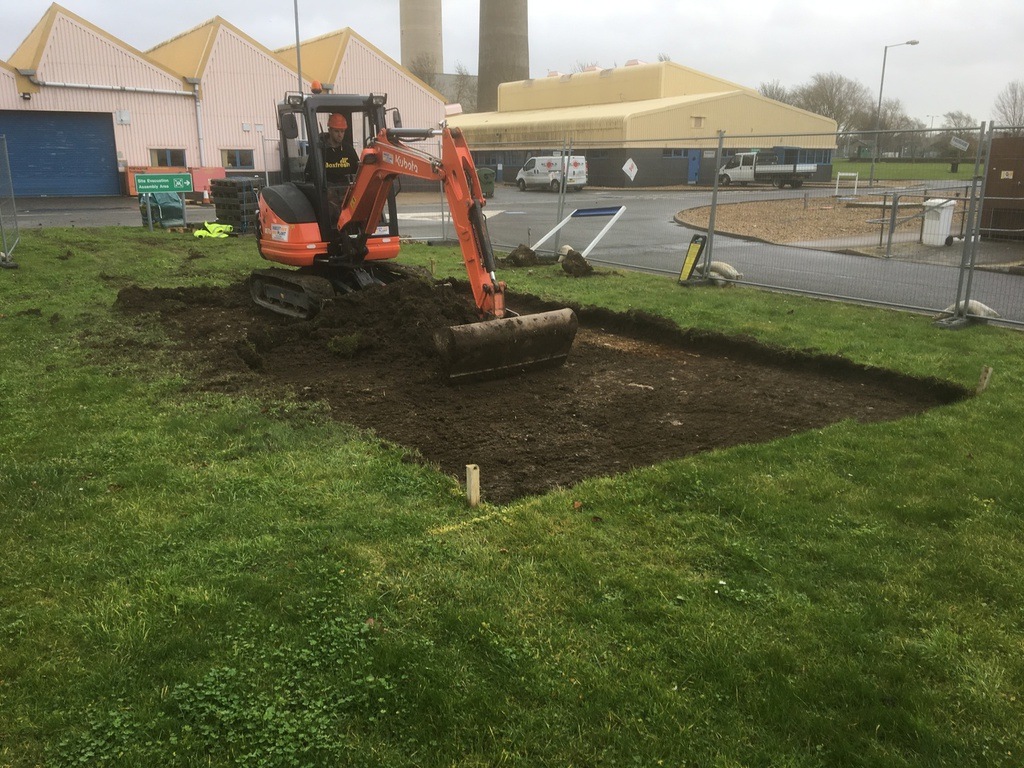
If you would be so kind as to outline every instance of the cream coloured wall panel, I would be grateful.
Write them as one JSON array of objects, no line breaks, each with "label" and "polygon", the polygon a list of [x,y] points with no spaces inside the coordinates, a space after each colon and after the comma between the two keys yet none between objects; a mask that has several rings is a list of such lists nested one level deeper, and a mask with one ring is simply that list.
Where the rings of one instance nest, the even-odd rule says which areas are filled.
[{"label": "cream coloured wall panel", "polygon": [[444,101],[425,88],[408,73],[353,36],[346,48],[345,54],[335,81],[335,92],[367,94],[372,93],[383,93],[387,95],[387,106],[399,108],[405,127],[430,127],[438,125],[445,118]]},{"label": "cream coloured wall panel", "polygon": [[265,171],[263,160],[265,152],[268,171],[279,171],[276,117],[276,105],[287,91],[295,91],[298,87],[297,75],[270,53],[254,46],[228,29],[222,27],[211,50],[202,82],[205,165],[221,166],[221,150],[250,149],[254,152],[254,175]]},{"label": "cream coloured wall panel", "polygon": [[37,76],[44,81],[82,83],[184,90],[182,79],[148,61],[144,57],[66,16],[58,15],[37,68]]},{"label": "cream coloured wall panel", "polygon": [[17,80],[13,72],[4,67],[0,67],[0,109],[5,110],[19,109],[28,107],[28,103],[21,98],[17,88]]}]

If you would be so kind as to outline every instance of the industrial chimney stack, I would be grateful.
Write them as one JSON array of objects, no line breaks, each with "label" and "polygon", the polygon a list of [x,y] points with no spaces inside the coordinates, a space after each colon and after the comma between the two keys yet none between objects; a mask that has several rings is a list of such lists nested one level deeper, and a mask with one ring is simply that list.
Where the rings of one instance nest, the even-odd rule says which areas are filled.
[{"label": "industrial chimney stack", "polygon": [[428,82],[443,71],[442,13],[441,0],[400,0],[400,27],[401,61],[402,65]]},{"label": "industrial chimney stack", "polygon": [[[476,107],[480,111],[495,111],[497,107],[497,90],[500,83],[529,79],[528,0],[480,0],[479,29],[478,87]],[[442,16],[442,0],[400,0],[401,64],[435,88],[443,71]]]},{"label": "industrial chimney stack", "polygon": [[480,0],[480,20],[477,110],[484,112],[497,110],[497,90],[500,83],[529,79],[528,8],[528,0]]}]

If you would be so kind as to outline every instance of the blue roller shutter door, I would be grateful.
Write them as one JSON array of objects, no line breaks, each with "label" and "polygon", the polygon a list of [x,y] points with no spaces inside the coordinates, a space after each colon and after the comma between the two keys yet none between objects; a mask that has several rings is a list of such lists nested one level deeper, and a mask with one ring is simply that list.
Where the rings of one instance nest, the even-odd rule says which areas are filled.
[{"label": "blue roller shutter door", "polygon": [[117,164],[112,115],[108,113],[52,112],[24,112],[0,111],[0,134],[6,135],[13,186],[15,196],[54,196],[121,195],[121,187]]}]

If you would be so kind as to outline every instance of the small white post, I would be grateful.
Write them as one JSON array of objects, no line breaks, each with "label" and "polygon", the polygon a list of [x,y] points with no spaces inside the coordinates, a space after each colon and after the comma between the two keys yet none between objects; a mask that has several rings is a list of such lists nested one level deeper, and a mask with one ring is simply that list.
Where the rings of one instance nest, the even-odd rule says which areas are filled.
[{"label": "small white post", "polygon": [[976,388],[976,394],[980,394],[986,390],[990,382],[993,372],[993,368],[990,366],[983,366],[980,378]]},{"label": "small white post", "polygon": [[480,502],[480,470],[478,465],[474,464],[466,464],[466,489],[467,501],[471,507],[477,507]]}]

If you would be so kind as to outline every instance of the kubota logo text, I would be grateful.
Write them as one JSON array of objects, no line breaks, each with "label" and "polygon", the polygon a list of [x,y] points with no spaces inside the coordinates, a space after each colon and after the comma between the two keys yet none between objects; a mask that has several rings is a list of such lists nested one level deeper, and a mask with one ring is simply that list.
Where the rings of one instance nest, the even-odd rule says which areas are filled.
[{"label": "kubota logo text", "polygon": [[385,163],[393,165],[415,174],[419,173],[418,163],[414,160],[400,156],[396,156],[390,152],[382,152],[382,158]]}]

